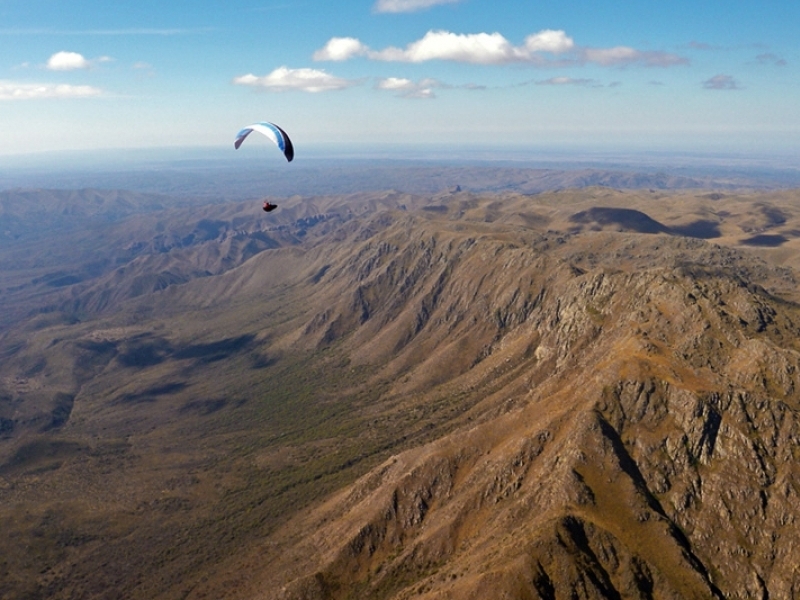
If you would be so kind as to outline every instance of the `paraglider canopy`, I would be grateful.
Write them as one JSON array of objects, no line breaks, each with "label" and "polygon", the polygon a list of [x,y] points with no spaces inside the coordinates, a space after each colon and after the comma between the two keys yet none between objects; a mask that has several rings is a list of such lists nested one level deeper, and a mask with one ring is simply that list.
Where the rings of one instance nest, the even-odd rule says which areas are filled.
[{"label": "paraglider canopy", "polygon": [[294,151],[292,143],[289,137],[283,129],[273,123],[267,122],[259,122],[248,126],[240,130],[237,135],[234,144],[235,149],[238,149],[250,133],[254,131],[259,132],[274,142],[283,153],[287,160],[291,162],[294,156]]}]

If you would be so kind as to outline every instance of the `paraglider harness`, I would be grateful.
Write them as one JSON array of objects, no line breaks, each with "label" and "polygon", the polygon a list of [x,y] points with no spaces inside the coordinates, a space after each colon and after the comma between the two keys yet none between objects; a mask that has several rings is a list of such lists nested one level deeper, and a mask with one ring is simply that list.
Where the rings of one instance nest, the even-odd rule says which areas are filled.
[{"label": "paraglider harness", "polygon": [[264,201],[263,206],[264,207],[262,207],[265,212],[269,212],[277,208],[277,205],[271,203],[267,201]]}]

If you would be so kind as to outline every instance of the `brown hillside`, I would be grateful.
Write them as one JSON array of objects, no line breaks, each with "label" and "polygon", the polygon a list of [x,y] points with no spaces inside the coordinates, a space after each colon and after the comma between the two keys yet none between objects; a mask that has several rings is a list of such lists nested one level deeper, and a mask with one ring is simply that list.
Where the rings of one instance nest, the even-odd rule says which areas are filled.
[{"label": "brown hillside", "polygon": [[[3,254],[2,307],[24,317],[0,331],[0,576],[0,596],[10,598],[203,598],[308,600],[437,598],[789,598],[800,595],[798,510],[800,438],[800,306],[794,262],[800,241],[797,192],[728,195],[706,192],[623,192],[592,188],[529,196],[456,193],[422,197],[393,193],[287,200],[268,220],[258,214],[258,206],[224,205],[135,216],[92,233],[52,242],[59,251],[49,262],[17,245]],[[98,234],[106,239],[102,264],[91,261]]]},{"label": "brown hillside", "polygon": [[416,395],[414,411],[448,398],[473,397],[479,403],[455,419],[462,423],[454,432],[422,448],[397,455],[313,513],[296,518],[263,549],[263,579],[253,597],[274,598],[471,598],[756,597],[764,592],[789,597],[799,591],[795,563],[800,541],[796,524],[798,405],[800,311],[741,279],[748,260],[695,241],[596,234],[570,240],[450,233],[415,222],[413,227],[397,224],[348,270],[355,274],[340,306],[311,322],[321,344],[353,332],[354,360],[383,364],[397,402]]}]

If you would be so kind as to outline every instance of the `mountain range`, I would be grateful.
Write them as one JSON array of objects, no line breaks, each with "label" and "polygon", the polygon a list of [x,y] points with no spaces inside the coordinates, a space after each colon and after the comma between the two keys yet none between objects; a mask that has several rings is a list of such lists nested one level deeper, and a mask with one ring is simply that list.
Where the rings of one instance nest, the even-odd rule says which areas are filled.
[{"label": "mountain range", "polygon": [[0,596],[10,598],[452,599],[487,598],[789,598],[800,595],[800,478],[800,294],[795,267],[800,241],[800,192],[666,186],[662,189],[568,188],[541,192],[448,190],[434,193],[382,191],[286,198],[267,216],[256,201],[234,202],[105,190],[12,190],[0,193],[0,524]]}]

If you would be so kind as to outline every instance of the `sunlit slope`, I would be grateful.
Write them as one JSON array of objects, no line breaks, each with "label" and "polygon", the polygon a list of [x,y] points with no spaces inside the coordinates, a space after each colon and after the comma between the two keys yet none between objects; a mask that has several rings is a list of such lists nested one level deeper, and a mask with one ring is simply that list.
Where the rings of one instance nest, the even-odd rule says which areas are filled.
[{"label": "sunlit slope", "polygon": [[602,232],[568,238],[528,237],[523,232],[490,235],[483,227],[463,228],[397,222],[348,271],[358,273],[343,301],[314,320],[312,331],[324,342],[342,338],[353,342],[353,360],[382,367],[393,383],[386,398],[418,399],[405,409],[421,412],[457,398],[464,399],[459,430],[434,443],[396,456],[315,513],[295,520],[280,534],[296,552],[266,553],[260,597],[320,598],[373,597],[637,597],[700,598],[758,594],[764,589],[787,595],[798,585],[792,560],[798,541],[796,510],[800,311],[751,281],[786,277],[745,256],[698,241]]},{"label": "sunlit slope", "polygon": [[[0,596],[16,597],[245,598],[367,598],[752,597],[767,590],[771,598],[797,594],[797,469],[800,310],[795,303],[796,192],[755,195],[626,193],[598,188],[533,196],[448,194],[424,198],[392,193],[290,200],[266,220],[256,206],[224,206],[145,215],[114,225],[109,263],[79,280],[52,287],[19,277],[13,308],[28,316],[1,332],[0,524],[9,534],[0,541]],[[65,275],[84,268],[68,255],[88,248],[64,246]],[[756,235],[783,236],[769,247],[741,244]]]},{"label": "sunlit slope", "polygon": [[[505,415],[460,432],[417,452],[396,457],[320,514],[306,529],[310,538],[298,556],[312,554],[310,570],[323,575],[298,580],[293,591],[365,588],[363,596],[428,592],[430,597],[485,597],[501,590],[515,598],[534,580],[543,598],[549,588],[567,596],[587,587],[587,597],[612,597],[655,589],[669,597],[711,597],[716,583],[729,596],[751,581],[755,591],[770,576],[770,589],[786,590],[793,580],[792,554],[798,536],[791,517],[797,474],[794,458],[797,427],[797,312],[777,327],[771,303],[703,274],[703,284],[675,273],[580,277],[584,289],[562,289],[559,308],[550,304],[523,335],[504,335],[502,349],[473,369],[453,393],[464,393],[487,379],[507,382],[483,401]],[[790,347],[780,352],[768,333],[755,335],[762,326]],[[721,298],[735,299],[735,313],[717,307]],[[621,294],[633,300],[614,307]],[[749,315],[751,330],[740,325]]]}]

